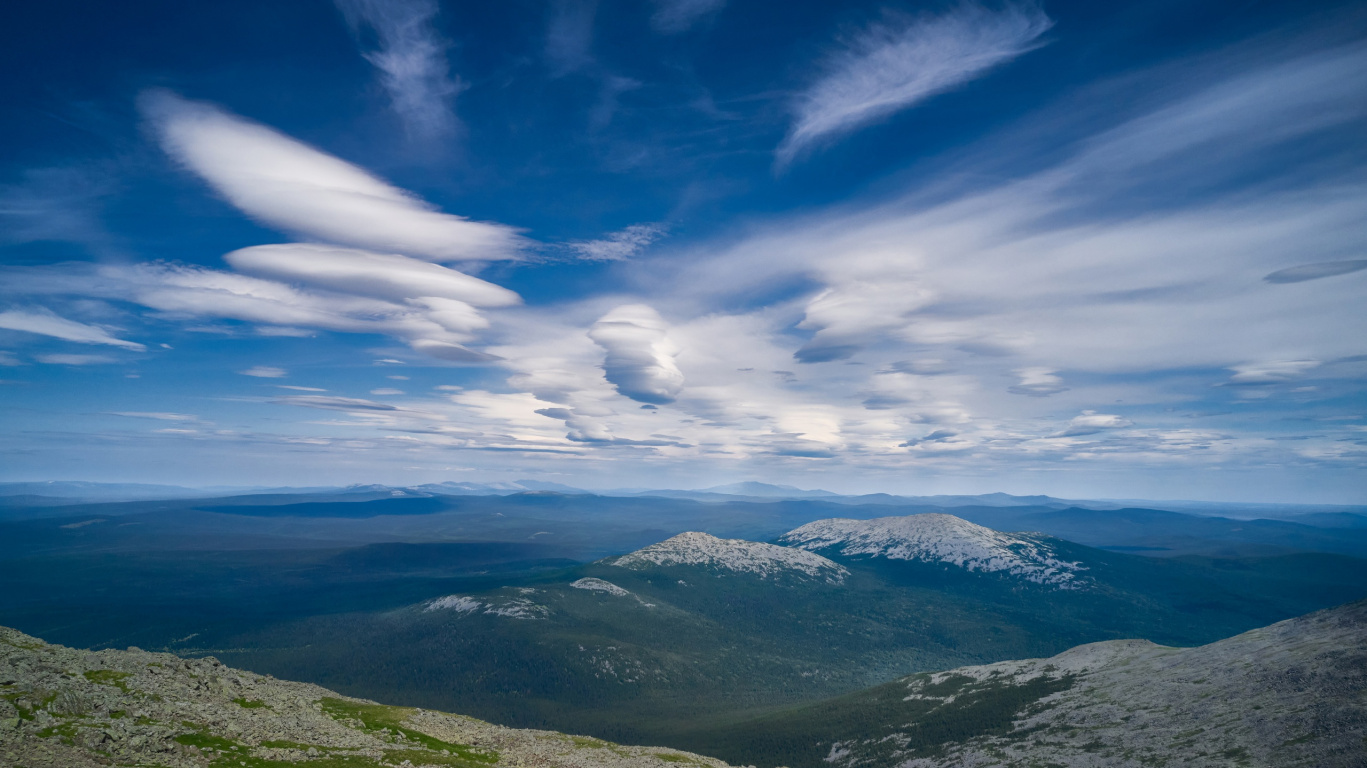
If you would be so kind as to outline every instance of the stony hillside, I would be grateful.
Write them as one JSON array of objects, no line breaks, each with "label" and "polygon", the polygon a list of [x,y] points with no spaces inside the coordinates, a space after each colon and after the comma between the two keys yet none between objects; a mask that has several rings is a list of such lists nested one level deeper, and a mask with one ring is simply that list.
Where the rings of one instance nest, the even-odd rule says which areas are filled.
[{"label": "stony hillside", "polygon": [[849,574],[845,568],[819,555],[804,550],[738,539],[723,539],[700,532],[686,532],[607,562],[612,565],[628,568],[686,565],[707,567],[757,575],[764,579],[773,576],[802,576],[838,584]]},{"label": "stony hillside", "polygon": [[735,725],[712,739],[709,751],[734,761],[753,760],[763,766],[859,768],[956,768],[1050,766],[1074,768],[1133,768],[1168,765],[1356,768],[1367,764],[1367,605],[1365,601],[1278,623],[1199,648],[1171,648],[1133,639],[1082,645],[1048,659],[1004,662],[918,675],[820,704]]},{"label": "stony hillside", "polygon": [[283,681],[227,667],[212,658],[185,660],[173,655],[136,650],[87,652],[49,644],[7,628],[0,628],[0,765],[15,768],[93,768],[97,766],[158,766],[165,768],[361,768],[401,767],[486,768],[491,765],[590,768],[621,766],[726,766],[717,760],[668,749],[627,747],[599,740],[544,731],[509,729],[462,716],[383,705],[343,696],[313,685]]},{"label": "stony hillside", "polygon": [[917,560],[952,564],[970,571],[1006,573],[1032,582],[1064,588],[1077,588],[1086,584],[1084,565],[1058,558],[1044,536],[999,532],[947,514],[925,513],[915,515],[864,520],[844,519],[825,519],[806,524],[783,535],[779,540],[784,544],[812,551],[828,550],[843,556],[869,556],[897,560]]}]

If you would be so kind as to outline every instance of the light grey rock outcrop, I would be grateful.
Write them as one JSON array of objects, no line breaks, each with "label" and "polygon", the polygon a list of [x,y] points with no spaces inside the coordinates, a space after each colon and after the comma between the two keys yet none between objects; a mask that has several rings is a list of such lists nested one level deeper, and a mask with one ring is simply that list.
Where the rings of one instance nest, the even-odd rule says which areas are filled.
[{"label": "light grey rock outcrop", "polygon": [[890,729],[873,737],[833,743],[828,761],[836,767],[975,768],[990,766],[1065,766],[1069,768],[1139,768],[1143,766],[1250,766],[1272,768],[1359,768],[1367,765],[1367,600],[1289,620],[1198,648],[1170,648],[1133,640],[1104,642],[1080,646],[1048,659],[1003,662],[920,676],[905,681],[906,701],[922,701],[948,710],[968,697],[1009,697],[1011,688],[1054,680],[1061,688],[1020,711],[1008,732],[918,750],[910,747],[914,723]]}]

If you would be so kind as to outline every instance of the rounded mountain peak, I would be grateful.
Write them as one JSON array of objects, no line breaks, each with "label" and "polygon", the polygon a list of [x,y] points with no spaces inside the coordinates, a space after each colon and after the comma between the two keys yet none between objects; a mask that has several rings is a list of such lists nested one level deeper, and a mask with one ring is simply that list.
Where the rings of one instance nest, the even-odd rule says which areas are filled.
[{"label": "rounded mountain peak", "polygon": [[835,583],[842,582],[848,572],[844,567],[820,555],[800,549],[738,539],[723,539],[701,532],[692,531],[683,533],[623,556],[607,561],[611,565],[639,570],[656,567],[685,565],[714,568],[757,575],[761,578],[793,575]]},{"label": "rounded mountain peak", "polygon": [[893,560],[913,560],[950,563],[970,571],[1006,573],[1031,582],[1069,588],[1081,586],[1077,572],[1085,569],[1081,564],[1060,559],[1046,538],[1038,535],[1000,532],[945,513],[924,513],[915,515],[859,520],[838,518],[814,521],[785,534],[778,540],[791,546],[808,550],[834,550],[843,556],[865,555]]}]

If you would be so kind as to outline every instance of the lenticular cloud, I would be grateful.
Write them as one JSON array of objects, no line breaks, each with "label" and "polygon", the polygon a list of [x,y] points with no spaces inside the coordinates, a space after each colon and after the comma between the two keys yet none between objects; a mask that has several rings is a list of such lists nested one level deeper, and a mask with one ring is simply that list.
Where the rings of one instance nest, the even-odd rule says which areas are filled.
[{"label": "lenticular cloud", "polygon": [[224,255],[224,260],[240,271],[285,281],[306,283],[340,292],[377,298],[402,300],[423,297],[451,299],[475,306],[508,306],[520,303],[519,295],[500,286],[443,266],[399,255],[374,253],[360,250],[310,244],[280,244],[249,247]]},{"label": "lenticular cloud", "polygon": [[684,377],[673,359],[679,352],[667,335],[668,325],[652,307],[638,304],[618,307],[598,320],[589,331],[590,338],[607,352],[603,366],[607,380],[623,395],[639,402],[658,405],[673,402],[683,387]]},{"label": "lenticular cloud", "polygon": [[508,259],[516,257],[521,239],[511,227],[476,221],[435,210],[433,206],[351,164],[327,154],[265,126],[228,113],[211,105],[189,101],[165,90],[145,93],[141,105],[157,130],[162,146],[169,154],[205,180],[235,206],[258,222],[313,240],[444,261]]}]

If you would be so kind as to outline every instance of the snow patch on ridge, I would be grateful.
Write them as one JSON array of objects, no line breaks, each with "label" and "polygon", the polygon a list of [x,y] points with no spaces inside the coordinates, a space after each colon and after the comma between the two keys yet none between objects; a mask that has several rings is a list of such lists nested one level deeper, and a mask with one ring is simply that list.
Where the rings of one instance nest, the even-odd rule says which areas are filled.
[{"label": "snow patch on ridge", "polygon": [[586,577],[570,583],[570,587],[578,589],[604,592],[616,596],[626,596],[630,594],[628,591],[608,581],[596,578]]},{"label": "snow patch on ridge", "polygon": [[637,569],[659,566],[688,565],[713,567],[738,572],[755,574],[763,578],[795,573],[834,584],[842,582],[849,572],[843,567],[817,554],[799,549],[737,539],[722,539],[700,532],[687,532],[610,561],[609,565]]},{"label": "snow patch on ridge", "polygon": [[870,520],[830,519],[811,522],[780,537],[781,542],[806,550],[819,550],[834,547],[844,556],[867,555],[897,560],[917,560],[950,563],[970,571],[1007,573],[1035,583],[1051,585],[1065,589],[1078,589],[1085,583],[1077,572],[1087,569],[1079,563],[1060,560],[1046,543],[1028,535],[1001,533],[948,514],[927,513],[901,517],[889,517]]},{"label": "snow patch on ridge", "polygon": [[425,613],[437,610],[451,610],[463,613],[469,613],[480,609],[484,604],[469,597],[458,595],[450,595],[430,601],[425,607]]},{"label": "snow patch on ridge", "polygon": [[514,598],[500,602],[482,602],[466,596],[450,595],[427,602],[424,607],[424,612],[448,610],[463,614],[473,614],[477,612],[509,618],[526,620],[547,618],[550,610],[545,606],[536,604],[528,598]]}]

